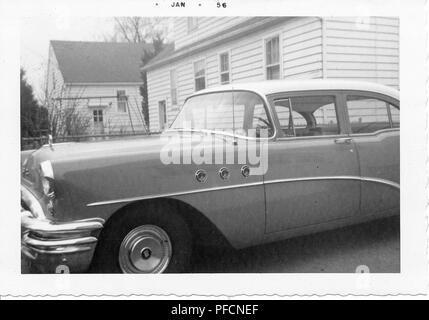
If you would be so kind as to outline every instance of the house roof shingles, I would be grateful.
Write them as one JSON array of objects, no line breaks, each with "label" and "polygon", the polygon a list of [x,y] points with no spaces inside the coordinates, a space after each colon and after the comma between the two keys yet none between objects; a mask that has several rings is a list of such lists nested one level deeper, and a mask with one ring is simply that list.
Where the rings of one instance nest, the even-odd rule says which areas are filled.
[{"label": "house roof shingles", "polygon": [[141,82],[140,68],[142,65],[142,57],[145,50],[152,50],[152,45],[150,44],[95,42],[67,41],[51,41],[51,45],[55,54],[61,72],[66,83],[132,83]]}]

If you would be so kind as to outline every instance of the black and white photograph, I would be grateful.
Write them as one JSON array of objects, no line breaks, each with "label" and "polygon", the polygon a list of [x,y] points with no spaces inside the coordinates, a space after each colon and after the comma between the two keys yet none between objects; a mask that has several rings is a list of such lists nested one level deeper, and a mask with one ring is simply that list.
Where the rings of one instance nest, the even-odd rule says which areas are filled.
[{"label": "black and white photograph", "polygon": [[[361,294],[422,293],[427,265],[426,207],[426,82],[424,17],[411,19],[423,1],[416,1],[412,6],[396,0],[388,9],[385,1],[365,2],[349,1],[349,6],[330,0],[324,9],[319,1],[297,2],[268,1],[273,7],[235,1],[123,2],[123,10],[116,9],[114,0],[104,7],[96,0],[84,5],[63,1],[36,6],[24,0],[18,7],[5,0],[14,14],[2,21],[13,34],[2,32],[1,45],[13,39],[8,74],[14,75],[13,83],[2,76],[2,84],[15,118],[2,117],[3,135],[9,125],[8,144],[14,155],[0,160],[12,162],[14,170],[4,169],[14,184],[1,183],[5,194],[11,194],[0,224],[13,236],[5,254],[5,286],[10,292],[60,294],[226,294]],[[100,282],[100,274],[113,280]]]}]

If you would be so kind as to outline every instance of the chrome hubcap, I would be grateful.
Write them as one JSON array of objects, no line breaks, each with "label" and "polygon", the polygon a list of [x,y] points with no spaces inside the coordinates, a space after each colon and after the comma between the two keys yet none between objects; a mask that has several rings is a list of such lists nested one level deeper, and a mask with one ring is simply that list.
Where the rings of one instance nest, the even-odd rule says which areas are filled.
[{"label": "chrome hubcap", "polygon": [[170,240],[167,233],[160,227],[153,225],[143,225],[131,230],[126,236],[122,242],[119,253],[119,263],[121,270],[125,273],[161,273],[166,269],[170,261],[172,253],[172,248]]}]

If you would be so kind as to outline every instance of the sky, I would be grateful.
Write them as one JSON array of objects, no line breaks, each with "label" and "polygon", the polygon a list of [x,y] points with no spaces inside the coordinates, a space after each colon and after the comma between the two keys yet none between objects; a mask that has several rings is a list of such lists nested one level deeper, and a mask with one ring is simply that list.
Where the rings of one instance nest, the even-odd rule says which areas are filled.
[{"label": "sky", "polygon": [[21,23],[21,65],[26,72],[26,77],[28,81],[33,87],[36,97],[41,97],[43,90],[44,81],[48,58],[49,40],[56,40],[98,41],[103,41],[105,36],[113,34],[114,22],[113,18],[91,17],[86,18],[82,17],[63,16],[51,17],[44,16],[40,17],[22,18]]}]

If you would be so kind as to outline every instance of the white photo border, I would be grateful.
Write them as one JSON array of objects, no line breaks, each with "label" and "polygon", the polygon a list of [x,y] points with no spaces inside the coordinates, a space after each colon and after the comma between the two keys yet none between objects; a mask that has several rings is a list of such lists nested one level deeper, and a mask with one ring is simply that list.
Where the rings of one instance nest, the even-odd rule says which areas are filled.
[{"label": "white photo border", "polygon": [[[427,232],[426,206],[427,200],[427,135],[426,92],[427,70],[425,63],[427,58],[427,30],[425,14],[425,1],[359,0],[287,0],[251,1],[225,0],[228,8],[215,10],[216,0],[204,1],[186,0],[187,8],[171,8],[166,0],[151,1],[113,0],[100,2],[96,0],[74,1],[39,1],[20,0],[14,1],[1,1],[0,20],[0,87],[0,132],[2,140],[0,155],[1,180],[0,237],[0,297],[49,296],[63,295],[77,297],[87,296],[112,297],[136,295],[142,297],[243,297],[313,296],[332,295],[407,295],[426,294],[428,289]],[[19,107],[20,21],[21,17],[38,16],[127,16],[140,15],[145,16],[153,15],[172,16],[259,16],[263,15],[314,16],[400,16],[400,79],[401,101],[401,167],[401,272],[397,274],[324,274],[285,273],[277,274],[205,274],[117,275],[93,274],[49,275],[21,274],[20,243],[19,187],[20,181],[20,120]]]}]

